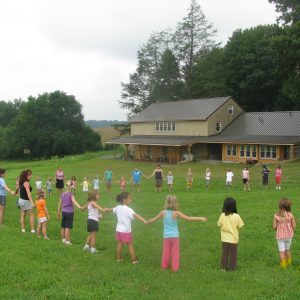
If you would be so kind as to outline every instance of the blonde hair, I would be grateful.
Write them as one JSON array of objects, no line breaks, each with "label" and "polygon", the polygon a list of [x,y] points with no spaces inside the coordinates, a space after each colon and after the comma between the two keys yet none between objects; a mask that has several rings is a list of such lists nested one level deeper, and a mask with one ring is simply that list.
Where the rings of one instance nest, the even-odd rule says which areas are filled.
[{"label": "blonde hair", "polygon": [[284,213],[287,212],[291,212],[292,201],[290,199],[286,198],[284,198],[284,197],[280,199],[279,204],[279,209],[277,213],[278,216],[279,214],[279,216],[284,218],[286,214]]},{"label": "blonde hair", "polygon": [[37,199],[41,199],[45,198],[46,192],[43,190],[39,190],[37,193]]},{"label": "blonde hair", "polygon": [[178,204],[177,199],[175,195],[167,195],[164,207],[167,210],[177,210],[178,206]]},{"label": "blonde hair", "polygon": [[66,184],[65,185],[68,191],[72,190],[71,189],[71,180],[67,180]]}]

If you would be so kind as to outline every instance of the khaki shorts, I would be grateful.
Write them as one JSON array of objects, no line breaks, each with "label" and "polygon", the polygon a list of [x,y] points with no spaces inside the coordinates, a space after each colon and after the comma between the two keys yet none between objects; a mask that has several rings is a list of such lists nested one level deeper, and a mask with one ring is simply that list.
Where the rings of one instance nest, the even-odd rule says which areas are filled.
[{"label": "khaki shorts", "polygon": [[31,200],[26,200],[19,198],[19,199],[18,203],[21,210],[24,211],[30,210],[34,207],[33,206],[30,201]]}]

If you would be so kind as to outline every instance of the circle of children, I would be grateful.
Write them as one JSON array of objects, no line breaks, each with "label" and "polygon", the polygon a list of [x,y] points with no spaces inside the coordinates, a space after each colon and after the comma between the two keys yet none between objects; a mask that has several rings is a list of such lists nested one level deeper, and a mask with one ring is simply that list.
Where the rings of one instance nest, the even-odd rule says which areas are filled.
[{"label": "circle of children", "polygon": [[[55,176],[55,185],[60,196],[57,215],[61,220],[61,240],[67,246],[72,246],[70,234],[73,226],[74,206],[82,210],[87,209],[88,213],[87,228],[88,236],[83,250],[96,254],[96,235],[99,229],[99,221],[102,213],[111,211],[116,215],[117,223],[115,234],[117,243],[116,260],[122,262],[122,247],[127,244],[132,264],[138,263],[134,248],[131,227],[132,219],[137,219],[146,224],[150,224],[163,218],[163,251],[161,265],[161,269],[171,268],[175,273],[179,268],[179,233],[176,219],[181,218],[188,221],[198,221],[203,222],[207,221],[207,217],[189,217],[178,210],[178,203],[175,195],[167,195],[163,210],[153,218],[147,221],[129,207],[132,200],[130,193],[126,192],[126,181],[123,176],[120,181],[121,192],[116,198],[118,205],[113,208],[103,208],[98,204],[100,180],[96,175],[93,181],[93,190],[89,191],[90,184],[86,177],[81,184],[83,193],[87,193],[87,205],[81,206],[75,199],[77,184],[75,176],[65,182],[65,176],[62,168],[58,167]],[[37,176],[36,184],[37,200],[33,202],[31,182],[32,174],[31,170],[22,171],[16,182],[16,191],[12,191],[5,183],[5,169],[0,168],[0,223],[3,227],[3,220],[6,202],[6,192],[19,196],[16,204],[20,209],[20,216],[21,232],[25,233],[25,219],[28,214],[30,223],[31,233],[37,233],[39,239],[42,233],[44,238],[49,239],[47,235],[47,222],[49,218],[49,213],[46,206],[46,194],[51,195],[52,191],[52,179],[48,179],[45,185],[47,192],[43,190],[42,180]],[[220,228],[222,245],[221,266],[222,270],[232,271],[236,270],[237,262],[237,248],[239,240],[239,230],[244,224],[237,211],[236,201],[229,197],[224,200],[223,210],[217,224]],[[286,198],[282,198],[279,203],[279,208],[273,218],[273,227],[276,231],[276,238],[278,243],[280,262],[280,267],[285,268],[291,265],[291,254],[290,249],[293,236],[296,225],[294,216],[291,212],[291,201]],[[161,191],[164,175],[159,164],[152,174],[147,177],[137,168],[132,171],[131,181],[139,193],[141,177],[150,178],[155,177],[155,191]],[[108,193],[111,188],[113,180],[113,173],[111,168],[107,168],[103,177]],[[249,179],[249,170],[245,167],[241,173],[244,190],[250,190]],[[270,170],[267,166],[263,166],[262,175],[262,184],[267,188]],[[279,165],[275,171],[276,189],[280,189],[282,171]],[[186,175],[187,190],[191,190],[193,183],[193,175],[190,168]],[[228,169],[226,176],[226,188],[230,189],[233,176],[232,170]],[[169,172],[166,179],[170,193],[173,187],[173,174]],[[208,168],[205,173],[206,189],[210,188],[211,172]],[[33,207],[37,209],[38,229],[35,232]],[[65,185],[67,191],[62,191]]]}]

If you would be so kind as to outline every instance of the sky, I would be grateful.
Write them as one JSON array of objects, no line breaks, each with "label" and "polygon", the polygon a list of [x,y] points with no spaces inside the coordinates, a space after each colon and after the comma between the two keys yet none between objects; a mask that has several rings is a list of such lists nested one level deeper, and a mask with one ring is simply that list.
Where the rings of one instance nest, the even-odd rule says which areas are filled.
[{"label": "sky", "polygon": [[[0,0],[0,100],[27,99],[27,97],[58,90],[74,95],[82,105],[85,119],[108,120],[126,120],[126,112],[119,107],[121,88],[120,82],[128,82],[129,74],[134,72],[137,65],[136,54],[140,46],[147,41],[151,33],[173,27],[186,15],[190,0],[25,0]],[[271,24],[276,22],[276,15],[274,7],[266,0],[198,0],[208,21],[213,23],[218,32],[216,40],[225,44],[234,30],[248,28],[261,24]]]}]

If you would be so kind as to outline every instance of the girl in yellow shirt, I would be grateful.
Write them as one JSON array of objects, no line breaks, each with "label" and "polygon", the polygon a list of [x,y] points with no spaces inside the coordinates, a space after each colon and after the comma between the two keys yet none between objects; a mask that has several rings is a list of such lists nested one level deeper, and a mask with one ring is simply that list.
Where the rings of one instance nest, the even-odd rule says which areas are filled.
[{"label": "girl in yellow shirt", "polygon": [[236,270],[237,256],[237,248],[239,240],[239,234],[238,230],[245,225],[244,224],[241,218],[237,213],[236,202],[233,198],[227,198],[224,200],[223,211],[218,221],[218,225],[221,230],[222,254],[221,262],[221,266],[223,270],[234,271]]}]

